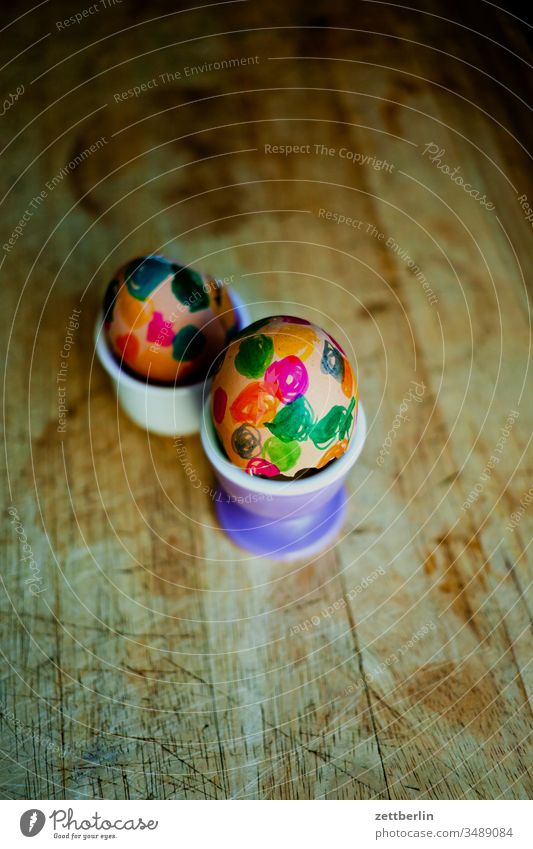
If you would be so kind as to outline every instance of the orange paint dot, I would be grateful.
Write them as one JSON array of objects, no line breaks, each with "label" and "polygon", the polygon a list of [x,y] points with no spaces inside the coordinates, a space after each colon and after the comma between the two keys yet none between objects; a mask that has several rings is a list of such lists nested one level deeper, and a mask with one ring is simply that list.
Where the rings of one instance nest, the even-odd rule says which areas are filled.
[{"label": "orange paint dot", "polygon": [[136,330],[145,325],[152,317],[154,310],[152,302],[149,298],[144,301],[141,301],[131,296],[125,287],[122,287],[117,298],[116,308],[121,318],[126,324],[129,329]]},{"label": "orange paint dot", "polygon": [[316,345],[320,342],[319,338],[310,326],[295,324],[284,324],[282,330],[273,335],[273,340],[276,358],[284,358],[287,356],[296,356],[303,360],[307,359],[312,353]]},{"label": "orange paint dot", "polygon": [[353,394],[353,389],[354,379],[352,370],[348,360],[344,357],[344,372],[341,386],[343,392],[347,398],[351,398]]},{"label": "orange paint dot", "polygon": [[275,395],[277,384],[269,383],[262,381],[257,381],[249,384],[241,391],[230,407],[231,414],[235,422],[246,422],[257,426],[271,421],[274,417],[280,402]]},{"label": "orange paint dot", "polygon": [[171,357],[171,348],[160,348],[152,345],[148,347],[143,347],[137,357],[135,366],[136,370],[140,375],[147,376],[150,380],[172,382],[186,379],[188,373],[186,368]]},{"label": "orange paint dot", "polygon": [[332,460],[341,457],[347,449],[348,445],[348,439],[343,439],[332,446],[323,454],[316,466],[318,468],[322,468]]}]

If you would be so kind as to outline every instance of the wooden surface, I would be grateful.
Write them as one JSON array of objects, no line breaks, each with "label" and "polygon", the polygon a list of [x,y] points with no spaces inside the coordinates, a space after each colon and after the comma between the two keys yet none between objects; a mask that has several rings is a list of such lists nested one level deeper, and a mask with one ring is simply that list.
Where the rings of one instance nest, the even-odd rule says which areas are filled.
[{"label": "wooden surface", "polygon": [[[5,798],[395,798],[526,798],[532,795],[531,556],[532,501],[530,340],[531,228],[518,197],[533,199],[528,150],[530,72],[526,25],[486,3],[425,5],[431,15],[385,3],[263,5],[255,0],[181,13],[165,5],[122,2],[64,28],[55,24],[78,9],[67,3],[45,3],[3,32],[2,95],[25,89],[2,116],[2,245],[31,210],[10,250],[1,249],[4,396],[6,509],[2,543],[1,787]],[[92,331],[102,290],[116,267],[131,256],[161,250],[231,281],[257,316],[289,310],[315,320],[354,348],[370,430],[364,453],[350,477],[346,526],[336,545],[319,557],[289,565],[256,559],[233,547],[218,529],[211,497],[193,486],[172,440],[148,436],[119,413],[108,380],[93,358]],[[445,150],[440,159],[494,205],[493,210],[467,194],[423,152],[430,142]],[[191,466],[203,484],[215,484],[197,437],[184,442]],[[71,310],[81,310],[63,384],[56,382]],[[186,74],[184,68],[243,57],[247,64]],[[58,391],[64,384],[68,401],[65,433],[58,433]],[[268,145],[311,145],[310,154],[265,153]],[[158,84],[122,101],[114,96],[156,78]],[[328,210],[363,222],[356,227],[325,218]],[[75,158],[104,136],[102,144],[76,165]],[[340,154],[343,148],[360,156],[355,163]],[[368,156],[392,166],[375,168]]]}]

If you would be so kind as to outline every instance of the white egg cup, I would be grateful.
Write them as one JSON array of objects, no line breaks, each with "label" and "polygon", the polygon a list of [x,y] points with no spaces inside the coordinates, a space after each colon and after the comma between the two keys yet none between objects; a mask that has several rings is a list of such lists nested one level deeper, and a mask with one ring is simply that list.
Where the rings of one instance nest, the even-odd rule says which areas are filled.
[{"label": "white egg cup", "polygon": [[222,452],[214,430],[209,400],[205,403],[201,426],[201,437],[204,450],[218,478],[219,488],[214,500],[218,519],[224,531],[237,545],[255,554],[273,559],[289,561],[314,555],[334,541],[342,526],[346,514],[347,496],[344,484],[347,476],[363,450],[367,431],[366,418],[363,406],[359,401],[356,424],[346,452],[323,470],[309,477],[285,481],[275,480],[250,475],[229,461]]},{"label": "white egg cup", "polygon": [[[211,378],[187,385],[156,385],[127,373],[116,360],[109,348],[103,326],[103,317],[99,316],[95,329],[95,350],[101,364],[110,377],[121,407],[128,417],[141,427],[153,433],[170,436],[185,436],[199,432],[204,401],[209,395]],[[240,297],[232,290],[228,290],[233,305],[236,312],[238,331],[250,324],[249,312]]]}]

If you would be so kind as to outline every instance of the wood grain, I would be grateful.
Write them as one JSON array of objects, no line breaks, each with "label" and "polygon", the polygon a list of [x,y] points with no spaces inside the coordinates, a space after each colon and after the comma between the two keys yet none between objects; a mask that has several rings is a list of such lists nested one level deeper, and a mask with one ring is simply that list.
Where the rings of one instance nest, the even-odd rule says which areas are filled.
[{"label": "wood grain", "polygon": [[[70,3],[44,4],[9,27],[4,46],[3,97],[24,85],[24,92],[3,114],[2,245],[30,210],[19,236],[1,252],[5,451],[2,456],[6,503],[2,551],[1,793],[4,798],[394,799],[531,798],[532,503],[530,334],[531,228],[518,197],[533,198],[529,155],[527,26],[489,4],[425,4],[431,15],[386,3],[289,3],[264,10],[259,2],[230,3],[185,13],[161,4],[122,3],[65,28],[56,24],[73,13]],[[117,266],[135,254],[161,250],[231,281],[257,316],[287,310],[321,323],[353,349],[371,432],[350,481],[348,517],[341,538],[321,556],[289,565],[254,558],[235,548],[217,526],[213,499],[192,485],[172,440],[146,434],[124,418],[93,355],[92,329],[103,288]],[[58,434],[58,373],[71,310],[82,310],[68,360],[66,430]],[[423,154],[430,142],[445,150],[440,159],[495,205],[488,210]],[[215,484],[197,437],[184,440],[188,458],[201,482]],[[268,154],[264,145],[308,145],[310,153]],[[235,67],[185,72],[232,58],[247,61]],[[102,137],[105,142],[73,168],[68,165]],[[138,96],[121,95],[145,84]],[[340,214],[360,223],[337,223]],[[42,205],[30,203],[44,189]]]}]

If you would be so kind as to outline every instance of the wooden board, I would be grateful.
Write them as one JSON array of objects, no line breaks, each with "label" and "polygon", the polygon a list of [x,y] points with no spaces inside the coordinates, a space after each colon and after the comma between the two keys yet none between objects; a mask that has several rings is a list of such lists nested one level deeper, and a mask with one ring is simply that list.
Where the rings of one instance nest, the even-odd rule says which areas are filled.
[{"label": "wooden board", "polygon": [[[209,798],[309,799],[531,798],[532,499],[530,334],[531,224],[518,198],[525,194],[533,206],[529,155],[527,26],[489,4],[424,4],[431,14],[373,2],[263,5],[233,2],[181,13],[163,3],[114,5],[68,26],[71,3],[42,4],[4,32],[3,97],[13,94],[2,120],[2,306],[6,503],[2,551],[1,794],[6,798]],[[163,251],[231,281],[256,316],[286,311],[317,321],[354,348],[370,430],[364,452],[350,477],[348,517],[340,539],[322,555],[290,565],[251,557],[234,547],[217,526],[213,499],[193,486],[172,440],[147,435],[122,415],[93,353],[93,325],[103,289],[116,267],[134,255]],[[210,487],[215,481],[196,436],[182,442],[197,477]],[[65,433],[58,433],[58,387],[66,390]],[[274,153],[272,145],[301,145],[300,152]],[[64,375],[60,371],[65,339],[71,345]],[[74,308],[81,325],[66,337]],[[451,178],[461,174],[474,196]]]}]

